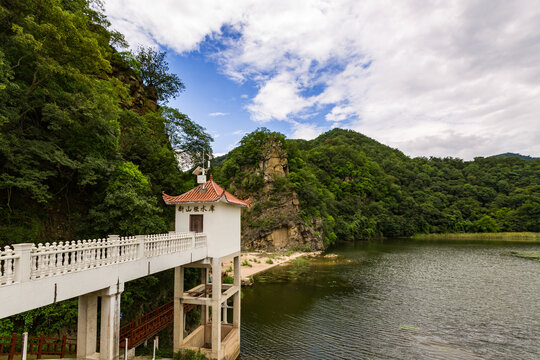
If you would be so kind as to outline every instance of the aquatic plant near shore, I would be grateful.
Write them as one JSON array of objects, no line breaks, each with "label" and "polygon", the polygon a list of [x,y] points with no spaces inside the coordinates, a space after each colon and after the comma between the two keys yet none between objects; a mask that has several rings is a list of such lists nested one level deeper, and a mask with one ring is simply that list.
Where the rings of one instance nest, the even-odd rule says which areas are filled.
[{"label": "aquatic plant near shore", "polygon": [[540,251],[512,251],[511,250],[510,255],[517,257],[528,259],[535,260],[540,262]]},{"label": "aquatic plant near shore", "polygon": [[434,234],[416,234],[411,238],[415,240],[457,240],[470,241],[474,240],[481,241],[497,241],[520,242],[540,242],[540,233],[528,232],[502,232],[500,233],[456,233]]}]

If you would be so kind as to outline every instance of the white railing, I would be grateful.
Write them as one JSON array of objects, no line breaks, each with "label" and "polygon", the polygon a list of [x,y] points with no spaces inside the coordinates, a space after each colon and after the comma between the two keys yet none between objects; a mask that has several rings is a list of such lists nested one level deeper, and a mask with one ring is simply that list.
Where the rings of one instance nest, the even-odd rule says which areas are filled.
[{"label": "white railing", "polygon": [[7,246],[3,249],[5,250],[0,250],[0,286],[5,285],[9,285],[15,281],[14,270],[16,261],[19,257],[19,255],[15,253],[13,249]]},{"label": "white railing", "polygon": [[4,250],[0,250],[0,286],[7,285],[22,281],[33,280],[115,264],[167,254],[185,251],[206,246],[206,235],[201,233],[178,233],[173,232],[164,234],[142,235],[127,237],[120,237],[116,235],[111,235],[107,238],[43,244],[16,244],[11,247],[6,246]]},{"label": "white railing", "polygon": [[207,242],[206,234],[202,233],[196,233],[195,236],[195,243],[194,247],[197,248],[203,247],[206,246]]},{"label": "white railing", "polygon": [[145,256],[149,257],[183,251],[193,248],[193,241],[194,233],[170,233],[168,234],[163,234],[147,235],[145,241]]}]

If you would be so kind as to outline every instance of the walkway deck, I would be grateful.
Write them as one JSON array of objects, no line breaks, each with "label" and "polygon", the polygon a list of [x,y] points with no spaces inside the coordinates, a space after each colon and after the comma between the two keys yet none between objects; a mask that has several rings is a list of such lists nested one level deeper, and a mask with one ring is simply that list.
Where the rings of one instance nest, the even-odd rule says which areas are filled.
[{"label": "walkway deck", "polygon": [[119,286],[123,283],[155,273],[205,259],[208,251],[205,233],[167,233],[167,234],[143,235],[128,237],[110,236],[104,239],[98,239],[48,244],[17,244],[0,251],[0,314],[1,318],[79,296],[110,287]]}]

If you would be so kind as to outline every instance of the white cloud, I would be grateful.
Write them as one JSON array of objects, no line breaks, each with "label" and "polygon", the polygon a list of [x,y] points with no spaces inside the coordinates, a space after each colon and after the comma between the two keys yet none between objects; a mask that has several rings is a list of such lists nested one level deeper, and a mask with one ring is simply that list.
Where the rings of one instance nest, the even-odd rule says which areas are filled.
[{"label": "white cloud", "polygon": [[291,78],[291,74],[287,73],[283,73],[270,79],[264,83],[250,105],[246,108],[251,112],[253,120],[264,122],[274,119],[281,120],[286,120],[292,114],[298,114],[305,108],[312,105],[312,102],[299,95],[299,90],[297,86],[297,82]]},{"label": "white cloud", "polygon": [[325,131],[323,127],[319,127],[312,123],[298,123],[300,122],[292,122],[293,126],[293,132],[291,138],[297,139],[301,139],[310,140],[315,138]]},{"label": "white cloud", "polygon": [[207,114],[212,117],[223,116],[229,115],[227,114],[229,113],[219,112],[214,112]]},{"label": "white cloud", "polygon": [[[253,80],[260,88],[246,107],[255,121],[285,120],[292,123],[293,136],[308,138],[327,125],[352,128],[411,155],[461,156],[465,158],[509,151],[540,156],[540,24],[540,8],[534,0],[432,1],[339,0],[209,1],[153,1],[150,7],[144,0],[108,0],[105,7],[114,27],[125,33],[128,40],[148,44],[157,42],[181,52],[197,49],[205,39],[214,39],[224,45],[212,56],[219,61],[225,74],[236,81]],[[315,122],[316,113],[330,123]],[[293,119],[304,119],[301,124]]]}]

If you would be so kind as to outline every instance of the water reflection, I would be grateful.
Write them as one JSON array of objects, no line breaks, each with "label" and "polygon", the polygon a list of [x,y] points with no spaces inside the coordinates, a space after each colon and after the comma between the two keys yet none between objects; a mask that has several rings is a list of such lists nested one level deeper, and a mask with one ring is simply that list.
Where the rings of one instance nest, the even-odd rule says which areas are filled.
[{"label": "water reflection", "polygon": [[256,278],[255,287],[245,288],[242,306],[242,359],[496,359],[505,358],[540,359],[539,339],[540,321],[540,264],[534,261],[507,256],[510,250],[538,250],[540,246],[527,244],[465,243],[427,243],[404,241],[379,241],[344,244],[332,250],[339,258],[318,258],[305,265],[280,267]]}]

